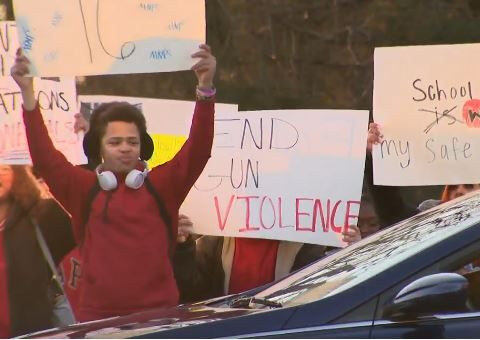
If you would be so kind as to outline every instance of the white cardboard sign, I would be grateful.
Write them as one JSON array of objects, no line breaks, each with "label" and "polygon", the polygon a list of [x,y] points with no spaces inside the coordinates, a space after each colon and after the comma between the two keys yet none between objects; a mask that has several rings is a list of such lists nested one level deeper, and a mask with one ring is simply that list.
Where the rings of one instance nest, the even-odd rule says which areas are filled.
[{"label": "white cardboard sign", "polygon": [[[15,22],[0,22],[0,164],[31,164],[22,115],[22,101],[20,89],[10,76],[10,69],[14,62],[16,49],[19,45],[17,37]],[[68,78],[46,79],[34,78],[35,93],[42,111],[44,119],[54,144],[73,164],[80,164],[86,161],[83,153],[81,137],[74,133],[73,129],[74,123],[74,115],[77,111],[76,98],[76,88],[74,78]]]},{"label": "white cardboard sign", "polygon": [[188,70],[196,61],[190,57],[205,40],[205,0],[155,0],[149,1],[127,0],[45,0],[41,1],[15,0],[14,7],[20,40],[23,50],[32,63],[31,68],[32,75],[40,76],[68,76],[106,74],[144,73]]},{"label": "white cardboard sign", "polygon": [[379,48],[375,49],[375,72],[373,113],[375,122],[379,123],[384,137],[383,143],[374,147],[373,154],[375,184],[400,186],[405,185],[427,185],[480,183],[479,161],[480,157],[480,70],[476,56],[480,53],[480,44],[449,45]]},{"label": "white cardboard sign", "polygon": [[181,212],[189,216],[193,222],[196,231],[200,234],[285,240],[334,246],[344,246],[341,234],[348,225],[356,224],[362,188],[368,115],[368,111],[312,110],[291,110],[287,111],[255,111],[216,115],[214,144],[211,159],[181,208]]}]

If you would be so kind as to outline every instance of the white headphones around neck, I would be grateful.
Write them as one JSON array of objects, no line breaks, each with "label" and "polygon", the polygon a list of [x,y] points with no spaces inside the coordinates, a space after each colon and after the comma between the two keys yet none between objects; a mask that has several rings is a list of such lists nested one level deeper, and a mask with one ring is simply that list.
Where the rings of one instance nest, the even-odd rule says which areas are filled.
[{"label": "white headphones around neck", "polygon": [[[117,179],[113,172],[109,171],[102,171],[103,164],[100,164],[95,170],[100,187],[105,191],[111,191],[117,188],[118,184]],[[125,185],[132,189],[139,189],[143,184],[148,174],[148,166],[146,162],[143,162],[144,166],[144,170],[142,171],[135,169],[131,170],[128,174],[125,179]]]}]

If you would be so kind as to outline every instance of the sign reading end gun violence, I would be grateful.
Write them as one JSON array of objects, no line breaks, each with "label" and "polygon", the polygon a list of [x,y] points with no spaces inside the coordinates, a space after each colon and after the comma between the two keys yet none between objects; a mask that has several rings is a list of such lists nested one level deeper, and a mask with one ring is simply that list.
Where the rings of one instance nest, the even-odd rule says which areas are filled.
[{"label": "sign reading end gun violence", "polygon": [[291,111],[257,111],[215,115],[215,137],[211,159],[181,208],[180,212],[189,216],[193,223],[195,231],[200,234],[285,240],[334,246],[343,246],[341,233],[349,226],[357,222],[362,187],[368,115],[368,111],[312,110]]},{"label": "sign reading end gun violence", "polygon": [[378,185],[427,185],[480,183],[480,69],[477,56],[480,52],[480,44],[424,46],[379,48],[375,49],[375,72],[373,113],[375,122],[379,124],[384,138],[383,142],[373,148],[374,173],[374,182]]},{"label": "sign reading end gun violence", "polygon": [[41,1],[15,0],[13,4],[21,45],[24,52],[30,60],[32,74],[38,76],[64,76],[130,73],[143,73],[188,70],[198,61],[191,58],[192,54],[198,50],[199,45],[205,42],[205,0],[161,0],[149,1],[127,0],[95,0],[91,1],[63,0],[45,0]]}]

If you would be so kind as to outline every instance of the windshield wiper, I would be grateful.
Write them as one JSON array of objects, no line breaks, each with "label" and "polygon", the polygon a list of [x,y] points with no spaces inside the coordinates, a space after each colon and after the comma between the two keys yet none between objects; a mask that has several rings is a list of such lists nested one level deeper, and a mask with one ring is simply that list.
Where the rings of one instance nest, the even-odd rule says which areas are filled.
[{"label": "windshield wiper", "polygon": [[233,308],[250,308],[250,304],[255,303],[253,304],[258,304],[274,308],[281,308],[283,304],[263,298],[248,297],[244,296],[234,300],[230,303],[230,307]]}]

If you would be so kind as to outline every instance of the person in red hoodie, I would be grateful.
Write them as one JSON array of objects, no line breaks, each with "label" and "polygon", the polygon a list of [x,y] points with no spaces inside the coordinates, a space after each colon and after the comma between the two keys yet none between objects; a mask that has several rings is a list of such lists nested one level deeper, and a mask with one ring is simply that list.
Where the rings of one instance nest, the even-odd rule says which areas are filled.
[{"label": "person in red hoodie", "polygon": [[[180,291],[182,302],[187,303],[219,297],[225,295],[241,293],[276,281],[299,269],[337,250],[335,248],[320,245],[289,241],[249,238],[213,236],[200,236],[194,243],[192,238],[193,228],[193,222],[184,214],[179,222],[184,234],[184,243],[180,243],[177,249],[179,250],[177,266],[182,269],[177,271],[177,280],[182,283]],[[362,239],[360,229],[352,224],[347,231],[343,233],[342,241],[350,245]]]},{"label": "person in red hoodie", "polygon": [[[32,162],[56,198],[72,215],[75,238],[81,249],[83,263],[78,316],[80,322],[128,314],[150,308],[176,306],[179,296],[172,268],[171,256],[175,247],[179,208],[191,188],[203,170],[211,154],[214,130],[214,93],[213,80],[216,69],[216,61],[207,45],[201,45],[199,51],[191,56],[201,60],[192,67],[198,79],[197,98],[189,138],[180,151],[172,160],[148,172],[144,162],[153,154],[153,143],[146,131],[146,123],[143,115],[135,106],[125,103],[111,103],[104,111],[95,129],[97,138],[91,142],[97,146],[103,162],[95,172],[71,165],[61,152],[57,151],[50,139],[34,94],[32,78],[27,76],[29,72],[29,60],[19,51],[11,73],[21,90],[23,101],[23,116]],[[86,222],[84,218],[92,190],[98,184],[102,189],[94,198]],[[164,205],[164,213],[160,215],[155,199],[149,190],[149,185],[158,194]]]},{"label": "person in red hoodie", "polygon": [[[82,259],[79,247],[75,247],[70,253],[66,255],[60,265],[59,272],[63,279],[64,289],[74,313],[77,314],[78,306],[82,266]],[[182,303],[182,295],[185,295],[185,290],[190,290],[190,283],[184,281],[182,276],[178,277],[178,273],[182,274],[184,270],[184,264],[185,248],[189,247],[193,244],[192,223],[180,211],[178,225],[177,245],[173,259],[173,264],[175,277],[180,294],[180,303]],[[88,154],[90,135],[89,136],[90,125],[96,125],[102,112],[99,105],[89,116],[88,121],[82,113],[75,114],[74,133],[83,132],[85,136],[84,141],[84,151]],[[102,163],[101,159],[96,158],[96,155],[90,155],[93,157],[88,157],[88,163],[79,165],[78,166],[94,171],[97,166]],[[51,198],[51,195],[47,186],[43,180],[38,180],[42,182],[43,191]],[[90,202],[92,201],[94,197],[90,197]]]}]

